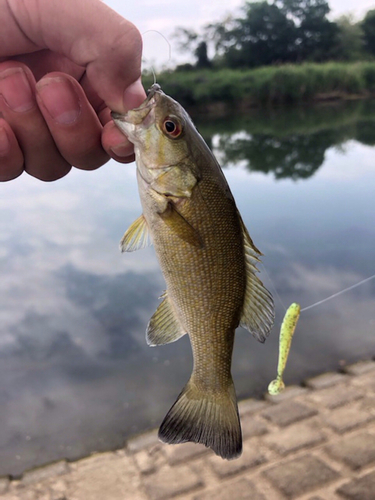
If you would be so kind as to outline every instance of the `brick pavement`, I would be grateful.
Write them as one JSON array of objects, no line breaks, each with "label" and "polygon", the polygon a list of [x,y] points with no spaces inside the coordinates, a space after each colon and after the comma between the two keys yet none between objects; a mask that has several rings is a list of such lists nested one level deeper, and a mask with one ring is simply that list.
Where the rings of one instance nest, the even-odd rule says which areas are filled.
[{"label": "brick pavement", "polygon": [[71,463],[63,461],[25,472],[20,480],[0,479],[0,500],[169,500],[283,500],[287,499],[306,500],[375,500],[375,361],[365,361],[347,367],[344,373],[327,373],[306,381],[305,387],[289,387],[280,396],[266,396],[265,400],[248,400],[240,403],[240,409],[244,439],[244,451],[240,459],[228,462],[217,457],[203,446],[192,444],[169,446],[158,442],[156,430],[131,439],[124,449],[113,452],[102,453]]}]

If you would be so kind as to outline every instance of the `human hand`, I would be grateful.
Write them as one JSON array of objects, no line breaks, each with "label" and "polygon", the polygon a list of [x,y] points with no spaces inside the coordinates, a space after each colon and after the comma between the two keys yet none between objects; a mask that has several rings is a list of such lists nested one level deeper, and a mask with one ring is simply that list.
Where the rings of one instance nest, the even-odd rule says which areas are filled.
[{"label": "human hand", "polygon": [[0,35],[0,182],[17,178],[25,170],[31,175],[45,181],[55,180],[64,176],[70,171],[72,165],[85,170],[93,170],[104,164],[110,156],[121,162],[133,161],[133,146],[115,126],[110,116],[110,109],[122,113],[139,105],[145,99],[145,93],[140,81],[140,74],[142,43],[138,30],[131,24],[99,0],[40,0],[36,2],[26,2],[22,0],[0,0],[0,17],[2,24]]}]

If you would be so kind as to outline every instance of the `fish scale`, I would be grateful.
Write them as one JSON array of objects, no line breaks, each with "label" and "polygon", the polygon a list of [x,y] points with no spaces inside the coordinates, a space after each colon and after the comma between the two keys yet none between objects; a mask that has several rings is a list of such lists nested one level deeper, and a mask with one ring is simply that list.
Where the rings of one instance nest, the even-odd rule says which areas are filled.
[{"label": "fish scale", "polygon": [[167,289],[147,328],[146,335],[149,344],[154,346],[176,341],[187,332],[192,346],[194,364],[191,377],[160,426],[159,436],[162,441],[173,444],[189,441],[202,443],[224,458],[231,459],[238,457],[242,450],[242,438],[235,391],[231,373],[231,362],[236,328],[240,324],[246,328],[260,341],[264,341],[273,323],[274,310],[272,297],[255,274],[260,253],[253,243],[244,225],[220,166],[191,121],[185,110],[156,84],[151,89],[146,100],[139,108],[129,111],[126,115],[112,114],[116,124],[134,144],[138,174],[137,178],[143,213],[124,235],[121,245],[124,252],[144,247],[150,233],[166,284]]}]

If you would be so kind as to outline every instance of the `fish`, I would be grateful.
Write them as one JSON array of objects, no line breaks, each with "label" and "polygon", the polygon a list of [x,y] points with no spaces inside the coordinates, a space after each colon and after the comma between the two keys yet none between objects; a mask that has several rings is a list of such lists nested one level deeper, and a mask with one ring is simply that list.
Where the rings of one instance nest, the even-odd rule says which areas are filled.
[{"label": "fish", "polygon": [[285,389],[285,385],[282,378],[286,365],[291,345],[292,340],[297,324],[300,315],[301,309],[300,305],[297,303],[292,303],[287,310],[280,328],[279,345],[279,352],[277,372],[277,377],[269,383],[268,390],[269,394],[273,395],[277,395]]},{"label": "fish", "polygon": [[166,289],[156,310],[147,327],[146,338],[148,345],[157,346],[174,342],[188,333],[193,353],[193,368],[191,377],[162,422],[158,434],[160,441],[171,444],[190,442],[201,443],[226,460],[237,458],[242,453],[242,435],[235,390],[231,372],[231,363],[236,328],[240,325],[250,331],[257,340],[264,342],[274,322],[274,306],[271,294],[256,275],[261,253],[254,244],[245,226],[220,166],[185,110],[178,102],[163,92],[159,84],[155,83],[149,90],[146,100],[138,107],[123,115],[112,111],[112,116],[115,123],[134,145],[138,187],[143,213],[129,228],[121,241],[121,251],[134,251],[145,247],[152,241],[166,284]]}]

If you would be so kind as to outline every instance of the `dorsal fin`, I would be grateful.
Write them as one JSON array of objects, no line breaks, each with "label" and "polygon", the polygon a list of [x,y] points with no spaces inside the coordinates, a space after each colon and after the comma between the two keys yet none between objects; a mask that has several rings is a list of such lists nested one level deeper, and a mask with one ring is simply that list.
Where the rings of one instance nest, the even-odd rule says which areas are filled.
[{"label": "dorsal fin", "polygon": [[272,296],[255,273],[258,272],[256,265],[260,261],[259,257],[261,253],[254,244],[239,214],[242,227],[245,253],[246,269],[246,287],[244,303],[240,321],[240,325],[246,329],[260,342],[264,342],[274,322],[274,305]]}]

